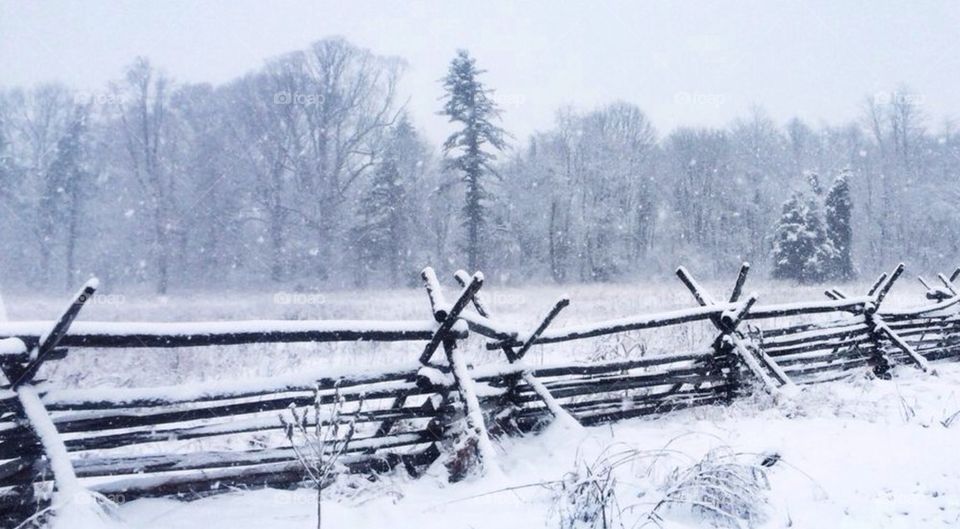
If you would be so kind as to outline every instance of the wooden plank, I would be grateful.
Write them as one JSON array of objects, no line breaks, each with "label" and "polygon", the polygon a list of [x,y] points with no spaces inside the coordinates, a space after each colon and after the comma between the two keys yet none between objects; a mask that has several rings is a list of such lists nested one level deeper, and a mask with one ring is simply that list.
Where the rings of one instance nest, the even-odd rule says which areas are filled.
[{"label": "wooden plank", "polygon": [[[598,398],[574,401],[563,405],[576,417],[582,417],[585,412],[596,411],[615,411],[634,408],[646,408],[652,411],[667,407],[672,402],[705,398],[716,398],[719,402],[725,398],[722,394],[730,389],[728,385],[722,384],[703,389],[693,388],[682,390],[669,389],[636,394],[629,396],[616,395],[612,397],[608,395],[598,396]],[[543,417],[550,412],[545,407],[524,407],[516,417],[521,420],[526,417]]]},{"label": "wooden plank", "polygon": [[[719,316],[724,310],[737,306],[734,304],[723,305],[674,311],[651,315],[637,316],[612,320],[591,324],[558,328],[545,331],[541,337],[533,341],[533,345],[539,345],[565,342],[633,331],[665,327],[682,324],[708,320],[712,317]],[[501,342],[487,344],[487,350],[494,350],[501,349],[503,345],[518,346],[522,344],[514,341],[506,343]]]},{"label": "wooden plank", "polygon": [[676,274],[692,294],[699,305],[703,307],[716,304],[716,302],[709,295],[696,281],[683,265],[676,269]]},{"label": "wooden plank", "polygon": [[599,411],[577,415],[579,421],[586,426],[598,425],[609,422],[622,420],[654,414],[661,414],[697,406],[720,404],[726,402],[726,397],[716,394],[692,397],[688,400],[676,400],[662,403],[652,407],[641,407],[607,411]]},{"label": "wooden plank", "polygon": [[943,274],[939,272],[938,277],[941,281],[945,287],[950,293],[953,297],[958,295],[958,290],[957,286],[953,284],[953,280],[949,279]]},{"label": "wooden plank", "polygon": [[325,405],[332,404],[338,397],[348,403],[363,400],[368,402],[379,399],[391,398],[404,391],[412,391],[417,394],[429,393],[433,391],[420,389],[413,382],[401,381],[389,386],[378,388],[355,387],[343,392],[338,396],[333,394],[316,396],[307,392],[242,402],[206,402],[200,406],[185,408],[181,406],[158,406],[146,409],[130,408],[122,408],[72,413],[56,416],[53,421],[63,433],[143,426],[155,426],[167,423],[175,423],[284,410],[291,406],[306,406],[314,404],[316,400]]},{"label": "wooden plank", "polygon": [[780,362],[782,357],[786,357],[804,353],[831,351],[835,351],[846,348],[864,346],[868,347],[874,345],[874,337],[867,331],[853,335],[845,336],[835,340],[813,342],[807,345],[797,345],[781,348],[761,347],[765,353]]},{"label": "wooden plank", "polygon": [[[161,442],[178,442],[251,433],[274,431],[280,432],[281,428],[275,417],[267,416],[247,420],[241,419],[195,425],[159,429],[149,426],[144,429],[119,431],[115,430],[102,432],[93,430],[80,433],[94,435],[76,435],[66,440],[65,444],[71,452],[81,451],[111,449],[141,444],[149,444]],[[431,419],[439,412],[426,410],[418,406],[397,409],[387,408],[383,410],[343,415],[360,424],[390,420],[418,420]],[[378,432],[371,437],[381,437],[387,434]]]},{"label": "wooden plank", "polygon": [[729,334],[723,338],[728,340],[732,349],[744,363],[755,377],[762,382],[764,389],[774,394],[779,393],[777,385],[764,370],[759,360],[754,356],[750,350],[745,348],[742,342],[735,335]]},{"label": "wooden plank", "polygon": [[[378,322],[338,320],[320,321],[295,321],[287,320],[265,321],[251,321],[174,323],[170,322],[85,322],[79,324],[63,337],[60,344],[72,348],[122,349],[203,347],[269,343],[357,342],[429,341],[436,326],[430,321],[394,321]],[[19,337],[32,347],[39,342],[40,328],[49,322],[13,322],[0,325],[0,337]],[[459,337],[464,337],[466,332],[456,331]]]},{"label": "wooden plank", "polygon": [[70,304],[51,328],[37,338],[37,345],[29,350],[29,360],[27,364],[0,364],[0,368],[10,383],[10,387],[16,390],[19,386],[29,383],[43,364],[56,349],[84,305],[94,294],[99,283],[95,278],[89,280],[73,298]]},{"label": "wooden plank", "polygon": [[734,303],[738,301],[742,293],[743,286],[745,285],[751,266],[749,262],[743,262],[739,270],[738,276],[728,302]]},{"label": "wooden plank", "polygon": [[[426,346],[419,360],[421,364],[426,365],[430,360],[436,350],[444,339],[448,339],[448,334],[458,320],[460,314],[469,302],[470,303],[473,296],[483,285],[484,279],[482,273],[477,273],[472,278],[470,283],[461,292],[456,301],[448,313],[443,314],[444,318]],[[428,274],[426,274],[426,270],[433,270],[428,268],[424,271],[424,281],[428,282]]]},{"label": "wooden plank", "polygon": [[385,388],[387,383],[404,383],[411,384],[416,372],[415,364],[408,367],[400,367],[386,371],[327,377],[315,377],[308,373],[304,376],[276,377],[250,382],[246,381],[202,383],[186,388],[169,387],[112,388],[108,391],[79,389],[63,390],[48,390],[43,396],[45,404],[50,411],[73,411],[122,408],[142,408],[180,404],[196,404],[210,402],[274,397],[290,393],[312,393],[317,389],[326,394],[333,394],[336,388],[348,395]]},{"label": "wooden plank", "polygon": [[[688,384],[696,386],[706,384],[726,385],[727,381],[722,376],[712,375],[706,370],[686,377],[678,376],[665,379],[653,379],[640,376],[630,377],[625,377],[612,381],[606,381],[602,383],[594,383],[587,381],[565,387],[547,387],[553,399],[564,399],[573,397],[596,396],[612,393],[620,394],[626,391],[660,387],[673,387],[677,385]],[[540,396],[532,394],[528,395],[520,394],[516,400],[521,403],[536,400],[542,400]]]},{"label": "wooden plank", "polygon": [[[512,364],[522,359],[532,346],[534,342],[546,329],[564,307],[569,305],[570,301],[567,296],[562,296],[555,304],[530,336],[526,338],[526,343],[521,346],[520,350],[515,352],[511,346],[505,344],[501,347],[508,361]],[[523,380],[544,403],[554,417],[568,424],[578,424],[575,419],[564,410],[549,391],[537,378],[531,371],[525,371],[522,375]],[[490,316],[487,306],[482,299],[478,298],[479,292],[476,292],[472,300],[473,304],[477,312],[484,317]],[[463,287],[466,281],[466,272],[458,271],[455,275],[455,278]],[[517,386],[515,382],[511,381],[509,392],[515,394]]]},{"label": "wooden plank", "polygon": [[893,344],[910,358],[921,371],[928,373],[935,374],[935,371],[932,371],[926,359],[915,350],[904,340],[888,326],[880,320],[876,327],[878,332],[889,339]]},{"label": "wooden plank", "polygon": [[559,313],[570,304],[569,297],[563,296],[555,303],[546,316],[543,317],[539,325],[514,354],[514,358],[511,362],[522,360],[523,358],[533,345]]},{"label": "wooden plank", "polygon": [[760,305],[751,310],[746,316],[746,320],[756,320],[791,317],[796,316],[807,316],[819,314],[846,312],[858,312],[863,310],[867,303],[871,302],[871,298],[861,297],[834,301],[826,301],[791,303],[776,305]]},{"label": "wooden plank", "polygon": [[[161,472],[178,472],[244,466],[250,466],[271,463],[296,461],[297,457],[292,447],[284,447],[255,450],[209,451],[186,453],[170,453],[138,454],[134,456],[108,457],[87,457],[75,460],[78,477],[118,476],[128,474],[149,474]],[[349,443],[344,452],[346,456],[356,457],[371,450],[375,451],[421,445],[432,442],[434,437],[428,431],[418,431],[397,433],[380,438],[365,438]]]},{"label": "wooden plank", "polygon": [[[723,344],[731,349],[763,384],[764,389],[773,394],[779,394],[778,385],[767,375],[766,371],[772,372],[781,385],[790,387],[794,384],[772,358],[764,353],[758,347],[755,351],[747,347],[737,329],[738,324],[749,315],[751,309],[756,301],[756,295],[752,295],[746,302],[742,304],[732,313],[725,312],[720,318],[711,318],[714,324],[721,333],[717,340],[717,344]],[[678,276],[701,306],[713,305],[714,301],[709,295],[684,268],[680,266],[677,270]]]},{"label": "wooden plank", "polygon": [[888,276],[886,273],[882,273],[878,278],[872,285],[868,292],[867,296],[873,297],[882,284],[885,282]]},{"label": "wooden plank", "polygon": [[[250,466],[217,468],[194,472],[175,474],[148,474],[143,476],[122,478],[113,481],[90,484],[90,489],[108,496],[123,496],[126,501],[142,497],[185,496],[190,499],[196,498],[211,494],[229,492],[239,489],[258,488],[303,483],[307,478],[299,461],[291,461]],[[388,472],[402,462],[403,456],[399,454],[388,453],[344,459],[349,473]]]},{"label": "wooden plank", "polygon": [[876,307],[879,307],[892,288],[894,284],[899,278],[905,270],[905,265],[901,262],[891,274],[889,278],[884,283],[875,294],[875,303]]},{"label": "wooden plank", "polygon": [[478,454],[483,471],[487,472],[495,469],[496,454],[493,444],[490,440],[480,404],[478,399],[474,382],[470,376],[467,366],[454,341],[445,339],[443,346],[446,354],[466,409],[465,419],[467,428],[467,435],[475,440],[477,444]]}]

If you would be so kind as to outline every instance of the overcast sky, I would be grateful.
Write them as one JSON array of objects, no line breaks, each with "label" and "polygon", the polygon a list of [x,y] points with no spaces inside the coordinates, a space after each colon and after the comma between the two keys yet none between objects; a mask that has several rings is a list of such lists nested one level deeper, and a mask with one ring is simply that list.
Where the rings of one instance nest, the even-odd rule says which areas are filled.
[{"label": "overcast sky", "polygon": [[503,103],[505,127],[518,138],[551,126],[556,109],[567,104],[583,109],[619,99],[639,104],[662,133],[681,125],[724,125],[757,103],[780,123],[795,115],[813,122],[841,123],[857,116],[865,96],[890,91],[905,82],[918,94],[933,127],[960,114],[960,2],[810,1],[703,2],[499,1],[374,2],[210,1],[100,2],[0,1],[0,86],[30,85],[54,79],[85,90],[97,90],[118,76],[135,55],[145,55],[178,82],[223,82],[261,65],[265,59],[303,47],[323,37],[340,35],[379,54],[402,56],[410,65],[403,87],[413,116],[431,139],[438,142],[449,129],[436,114],[440,92],[438,82],[456,48],[468,48],[488,72],[485,78]]}]

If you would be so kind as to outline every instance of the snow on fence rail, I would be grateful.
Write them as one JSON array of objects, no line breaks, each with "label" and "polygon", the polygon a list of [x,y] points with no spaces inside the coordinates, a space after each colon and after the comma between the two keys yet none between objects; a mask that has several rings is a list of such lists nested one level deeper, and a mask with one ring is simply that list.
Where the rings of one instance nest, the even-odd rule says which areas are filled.
[{"label": "snow on fence rail", "polygon": [[[754,293],[742,299],[749,266],[743,265],[730,295],[718,301],[680,267],[678,275],[699,306],[691,309],[550,329],[551,323],[571,301],[560,298],[533,329],[522,329],[496,318],[482,296],[483,276],[456,273],[461,288],[454,303],[448,303],[431,268],[422,273],[433,319],[401,322],[323,321],[160,323],[72,322],[98,285],[88,282],[56,322],[0,323],[0,368],[8,381],[0,390],[0,510],[4,522],[24,520],[54,495],[76,484],[115,497],[174,495],[189,497],[241,487],[295,485],[307,479],[292,447],[286,444],[278,414],[292,406],[341,407],[341,417],[356,426],[341,462],[345,471],[375,473],[401,467],[414,475],[444,456],[453,479],[472,468],[484,471],[496,456],[490,436],[533,431],[553,420],[589,425],[694,406],[727,402],[756,387],[778,396],[801,385],[840,378],[868,370],[883,379],[890,376],[890,365],[906,363],[931,372],[929,361],[960,357],[960,299],[955,285],[960,269],[949,278],[939,275],[944,288],[927,288],[931,303],[911,310],[883,311],[880,306],[904,268],[882,276],[865,296],[851,297],[831,288],[823,301],[760,306]],[[308,373],[267,379],[151,388],[59,389],[34,378],[44,363],[64,358],[68,348],[165,348],[259,343],[330,341],[421,341],[408,365],[368,371]],[[717,337],[699,351],[650,355],[614,362],[527,365],[523,358],[532,347],[645,329],[666,328],[697,321],[715,325]],[[470,331],[488,340],[487,349],[503,351],[506,362],[469,367],[458,348]]]}]

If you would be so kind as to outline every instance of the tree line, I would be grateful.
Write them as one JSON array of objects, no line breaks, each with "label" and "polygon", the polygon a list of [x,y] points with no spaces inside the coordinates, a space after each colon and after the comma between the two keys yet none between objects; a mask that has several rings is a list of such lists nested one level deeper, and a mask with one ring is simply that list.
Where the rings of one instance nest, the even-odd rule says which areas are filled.
[{"label": "tree line", "polygon": [[[686,127],[660,134],[636,103],[616,102],[591,110],[559,109],[553,127],[520,140],[500,128],[496,92],[483,83],[483,71],[466,51],[456,54],[441,82],[446,95],[436,110],[450,119],[452,133],[442,146],[430,146],[406,111],[397,86],[407,65],[400,58],[380,56],[340,39],[324,39],[221,85],[177,83],[140,57],[103,91],[89,94],[56,84],[0,90],[0,264],[4,282],[58,288],[93,272],[116,284],[149,284],[162,294],[173,288],[293,282],[299,285],[404,285],[423,267],[482,269],[499,281],[619,281],[665,273],[681,262],[694,263],[706,274],[725,273],[745,259],[776,277],[802,280],[847,279],[905,258],[925,268],[955,267],[960,248],[960,136],[949,122],[933,128],[920,98],[903,87],[883,97],[865,97],[860,120],[843,125],[810,125],[796,118],[780,126],[758,108],[726,127]],[[819,181],[836,183],[818,192]]]}]

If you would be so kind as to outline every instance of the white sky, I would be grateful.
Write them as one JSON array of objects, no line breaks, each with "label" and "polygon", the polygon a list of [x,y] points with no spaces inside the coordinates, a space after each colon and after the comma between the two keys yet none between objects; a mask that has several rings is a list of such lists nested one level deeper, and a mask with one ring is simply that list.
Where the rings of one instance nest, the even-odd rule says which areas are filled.
[{"label": "white sky", "polygon": [[679,125],[724,125],[757,103],[780,123],[795,115],[815,123],[838,123],[857,117],[863,99],[873,93],[891,91],[904,82],[918,93],[933,127],[960,114],[960,2],[827,1],[633,2],[515,1],[343,1],[339,2],[249,1],[62,2],[0,0],[0,87],[57,80],[85,90],[97,90],[118,76],[135,55],[145,55],[178,82],[223,82],[261,65],[265,59],[299,48],[326,36],[340,35],[379,54],[402,56],[411,65],[403,86],[413,117],[431,140],[439,141],[449,129],[437,115],[440,79],[456,48],[468,48],[488,72],[485,79],[503,101],[505,127],[518,138],[551,126],[556,109],[564,105],[586,108],[619,99],[639,104],[663,134]]}]

